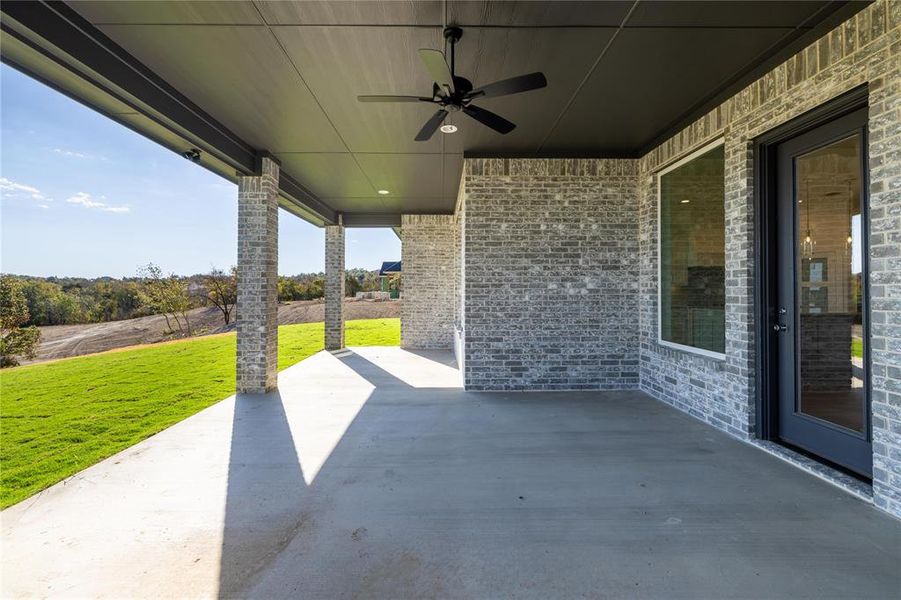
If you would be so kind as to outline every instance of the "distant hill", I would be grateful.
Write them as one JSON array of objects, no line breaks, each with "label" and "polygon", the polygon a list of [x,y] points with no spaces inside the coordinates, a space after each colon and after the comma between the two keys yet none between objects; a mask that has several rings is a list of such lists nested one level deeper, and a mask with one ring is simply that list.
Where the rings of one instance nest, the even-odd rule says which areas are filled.
[{"label": "distant hill", "polygon": [[[4,274],[22,280],[30,316],[29,325],[41,326],[104,323],[149,316],[160,313],[148,299],[146,292],[147,278],[139,276],[118,278],[109,276],[93,278],[71,277],[40,277],[25,275]],[[320,272],[278,277],[279,301],[315,300],[323,297],[324,274]],[[207,283],[210,274],[196,274],[188,276],[167,275],[165,280],[177,282],[183,289],[185,302],[188,308],[197,309],[209,306]],[[346,295],[353,296],[359,291],[379,290],[378,270],[350,269],[346,271]],[[229,273],[222,273],[223,277],[230,277]]]},{"label": "distant hill", "polygon": [[[94,353],[143,344],[150,344],[177,338],[177,336],[167,329],[165,319],[161,314],[100,323],[48,326],[41,327],[42,337],[35,360],[21,362],[27,364]],[[345,305],[345,320],[383,318],[399,318],[401,301],[358,301],[348,298]],[[319,322],[324,321],[324,303],[320,300],[307,301],[294,301],[279,304],[278,317],[279,325],[298,323]],[[228,332],[234,330],[234,322],[225,327],[219,311],[213,307],[201,307],[188,312],[196,335],[207,335]]]}]

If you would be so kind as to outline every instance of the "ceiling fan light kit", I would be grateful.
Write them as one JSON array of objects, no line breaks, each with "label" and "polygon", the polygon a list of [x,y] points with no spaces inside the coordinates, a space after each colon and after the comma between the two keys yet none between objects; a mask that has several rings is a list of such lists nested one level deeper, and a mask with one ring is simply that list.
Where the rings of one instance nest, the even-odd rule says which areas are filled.
[{"label": "ceiling fan light kit", "polygon": [[457,129],[456,125],[442,125],[450,112],[461,112],[499,133],[506,134],[516,128],[515,124],[492,112],[471,104],[474,100],[515,94],[547,87],[547,82],[543,73],[537,72],[499,81],[473,89],[472,82],[455,74],[455,46],[462,36],[462,30],[458,27],[447,27],[444,31],[444,37],[451,44],[450,63],[449,65],[443,52],[433,49],[421,49],[417,52],[434,82],[431,97],[396,95],[378,95],[358,96],[358,101],[365,102],[395,103],[400,102],[426,102],[439,105],[438,111],[428,120],[415,137],[415,141],[428,141],[438,129],[445,133],[454,133]]}]

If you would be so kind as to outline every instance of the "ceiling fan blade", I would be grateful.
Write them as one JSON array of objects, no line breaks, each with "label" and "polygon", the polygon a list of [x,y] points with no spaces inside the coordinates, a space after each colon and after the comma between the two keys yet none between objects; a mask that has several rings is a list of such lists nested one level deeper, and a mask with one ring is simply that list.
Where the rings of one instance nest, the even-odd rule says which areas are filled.
[{"label": "ceiling fan blade", "polygon": [[372,103],[385,103],[408,102],[433,102],[433,98],[428,98],[413,96],[385,95],[362,95],[357,97],[359,102]]},{"label": "ceiling fan blade", "polygon": [[502,134],[506,134],[515,129],[516,125],[509,121],[490,111],[471,105],[462,109],[464,113],[468,115],[483,124]]},{"label": "ceiling fan blade", "polygon": [[495,97],[514,94],[547,87],[547,81],[543,73],[539,72],[523,75],[491,83],[476,89],[468,93],[467,97],[472,98]]},{"label": "ceiling fan blade", "polygon": [[444,109],[440,109],[428,120],[416,136],[414,141],[428,141],[446,118],[448,114]]},{"label": "ceiling fan blade", "polygon": [[432,49],[419,49],[418,53],[434,82],[446,90],[448,94],[454,93],[455,89],[452,74],[444,55],[441,51]]}]

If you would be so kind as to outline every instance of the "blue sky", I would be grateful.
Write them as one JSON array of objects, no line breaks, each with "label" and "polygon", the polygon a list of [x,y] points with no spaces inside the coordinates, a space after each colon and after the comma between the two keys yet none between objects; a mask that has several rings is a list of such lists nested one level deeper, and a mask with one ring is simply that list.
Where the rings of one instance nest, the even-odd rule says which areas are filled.
[{"label": "blue sky", "polygon": [[[0,270],[6,273],[92,277],[106,275],[119,277],[134,275],[139,266],[152,261],[168,272],[187,274],[209,271],[211,264],[224,269],[236,262],[237,186],[3,64],[0,68],[0,245]],[[280,274],[321,271],[324,265],[324,231],[281,210],[279,216],[279,270]],[[390,229],[348,229],[346,235],[346,267],[378,268],[382,260],[399,260],[401,243]]]}]

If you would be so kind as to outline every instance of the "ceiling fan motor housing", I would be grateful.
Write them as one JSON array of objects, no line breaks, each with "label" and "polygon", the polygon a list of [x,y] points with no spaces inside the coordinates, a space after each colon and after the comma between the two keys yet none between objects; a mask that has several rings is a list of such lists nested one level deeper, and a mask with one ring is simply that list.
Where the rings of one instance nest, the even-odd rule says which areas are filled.
[{"label": "ceiling fan motor housing", "polygon": [[447,103],[446,105],[448,109],[453,111],[460,110],[463,106],[468,105],[471,100],[465,96],[472,91],[473,87],[472,83],[466,78],[454,76],[453,78],[455,90],[451,95],[446,98]]}]

